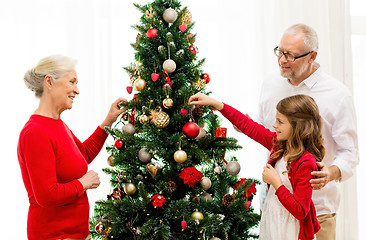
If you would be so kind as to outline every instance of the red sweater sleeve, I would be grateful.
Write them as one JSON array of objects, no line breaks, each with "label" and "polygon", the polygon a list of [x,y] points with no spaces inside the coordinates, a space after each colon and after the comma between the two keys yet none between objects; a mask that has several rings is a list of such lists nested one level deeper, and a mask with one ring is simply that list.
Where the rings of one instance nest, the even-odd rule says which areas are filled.
[{"label": "red sweater sleeve", "polygon": [[273,146],[273,140],[276,136],[276,133],[272,132],[266,128],[262,125],[255,122],[244,114],[232,107],[224,103],[224,108],[220,111],[225,118],[226,118],[235,126],[246,135],[259,143],[269,150],[271,150]]},{"label": "red sweater sleeve", "polygon": [[24,139],[22,142],[22,153],[28,176],[31,183],[34,196],[38,204],[43,207],[52,207],[66,204],[74,200],[79,196],[83,194],[84,190],[82,184],[76,179],[67,183],[57,183],[56,166],[56,159],[53,150],[53,144],[47,133],[38,129],[30,129],[23,135]]},{"label": "red sweater sleeve", "polygon": [[[276,192],[277,197],[285,208],[296,218],[300,220],[304,219],[308,214],[310,210],[311,199],[312,195],[312,188],[309,181],[312,177],[310,173],[316,169],[315,161],[308,158],[314,157],[309,154],[304,154],[301,158],[297,160],[298,163],[293,166],[292,173],[290,174],[292,179],[292,184],[294,193],[293,194],[283,185],[278,188]],[[306,158],[305,160],[302,158]]]},{"label": "red sweater sleeve", "polygon": [[106,139],[108,135],[102,128],[98,126],[91,136],[82,143],[72,132],[72,135],[76,144],[86,160],[87,160],[88,164],[91,163],[98,154],[102,148]]}]

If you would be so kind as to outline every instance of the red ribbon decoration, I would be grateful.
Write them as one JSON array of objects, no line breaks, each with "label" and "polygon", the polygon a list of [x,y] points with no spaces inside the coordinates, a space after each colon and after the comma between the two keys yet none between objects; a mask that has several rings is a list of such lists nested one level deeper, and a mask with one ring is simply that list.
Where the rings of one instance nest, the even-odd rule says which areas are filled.
[{"label": "red ribbon decoration", "polygon": [[167,72],[168,71],[163,71],[163,79],[167,82],[162,86],[164,87],[169,86],[171,89],[171,85],[173,84],[173,81],[171,81],[169,76]]}]

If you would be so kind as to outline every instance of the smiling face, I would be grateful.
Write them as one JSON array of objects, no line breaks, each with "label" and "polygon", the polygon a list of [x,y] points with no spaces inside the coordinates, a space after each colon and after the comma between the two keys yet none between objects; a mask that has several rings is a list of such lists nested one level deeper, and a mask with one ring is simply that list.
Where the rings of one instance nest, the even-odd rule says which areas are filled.
[{"label": "smiling face", "polygon": [[292,126],[287,117],[278,111],[276,113],[276,120],[273,126],[277,134],[277,140],[279,141],[283,141],[288,140],[291,134],[292,130]]},{"label": "smiling face", "polygon": [[55,106],[58,110],[60,112],[61,112],[67,109],[71,109],[72,107],[73,101],[76,95],[79,94],[79,90],[77,86],[78,81],[77,79],[77,75],[75,70],[72,70],[67,72],[58,79],[56,81],[52,80],[52,101]]}]

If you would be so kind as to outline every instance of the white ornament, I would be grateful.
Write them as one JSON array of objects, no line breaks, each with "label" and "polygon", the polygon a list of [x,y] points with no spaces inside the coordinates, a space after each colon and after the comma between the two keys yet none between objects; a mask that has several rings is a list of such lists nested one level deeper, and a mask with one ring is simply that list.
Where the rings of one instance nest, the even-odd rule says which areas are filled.
[{"label": "white ornament", "polygon": [[201,178],[200,182],[202,186],[203,190],[206,190],[210,189],[211,185],[211,180],[207,177],[202,177],[202,180]]},{"label": "white ornament", "polygon": [[163,14],[163,18],[166,22],[171,23],[175,22],[178,16],[177,12],[173,9],[171,8],[169,8],[165,10]]},{"label": "white ornament", "polygon": [[133,124],[129,123],[125,124],[122,128],[123,132],[129,135],[133,135],[135,132],[135,128]]},{"label": "white ornament", "polygon": [[146,148],[142,148],[139,150],[138,157],[139,158],[141,162],[147,163],[150,162],[151,158],[152,158],[152,154],[148,152]]},{"label": "white ornament", "polygon": [[176,68],[176,64],[173,60],[169,59],[168,59],[164,61],[163,65],[163,69],[169,73],[170,73],[174,72]]},{"label": "white ornament", "polygon": [[226,170],[230,175],[235,176],[240,172],[240,164],[236,161],[232,161],[228,163],[226,167]]},{"label": "white ornament", "polygon": [[200,128],[198,136],[194,139],[199,140],[202,138],[206,135],[206,131],[202,128]]}]

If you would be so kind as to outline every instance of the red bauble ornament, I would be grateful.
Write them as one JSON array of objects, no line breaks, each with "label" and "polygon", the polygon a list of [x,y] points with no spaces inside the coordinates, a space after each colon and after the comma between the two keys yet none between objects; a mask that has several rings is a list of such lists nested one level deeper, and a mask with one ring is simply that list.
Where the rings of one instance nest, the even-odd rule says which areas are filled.
[{"label": "red bauble ornament", "polygon": [[126,89],[129,94],[131,94],[133,89],[133,87],[131,86],[127,86]]},{"label": "red bauble ornament", "polygon": [[157,36],[157,29],[152,28],[147,31],[146,36],[149,38],[156,38]]},{"label": "red bauble ornament", "polygon": [[187,222],[185,220],[181,221],[182,232],[183,231],[187,228]]},{"label": "red bauble ornament", "polygon": [[189,138],[196,138],[198,135],[200,130],[199,126],[195,123],[190,121],[191,122],[189,122],[184,125],[182,130],[185,135]]},{"label": "red bauble ornament", "polygon": [[159,79],[159,74],[153,73],[151,75],[152,80],[155,82]]},{"label": "red bauble ornament", "polygon": [[121,139],[117,139],[119,140],[116,140],[114,146],[115,144],[115,146],[118,150],[121,149],[124,144],[122,140]]},{"label": "red bauble ornament", "polygon": [[197,53],[197,52],[194,46],[190,45],[192,46],[189,46],[189,50],[194,54],[192,55],[196,55]]},{"label": "red bauble ornament", "polygon": [[205,80],[206,82],[207,85],[210,81],[210,79],[209,74],[206,73],[202,73],[201,76],[201,78]]}]

